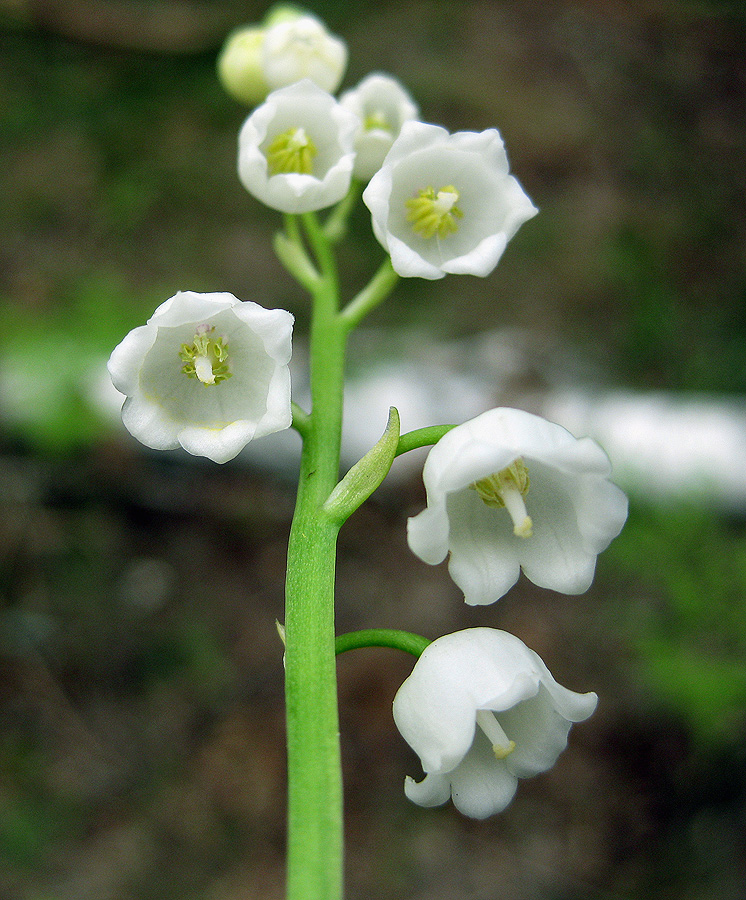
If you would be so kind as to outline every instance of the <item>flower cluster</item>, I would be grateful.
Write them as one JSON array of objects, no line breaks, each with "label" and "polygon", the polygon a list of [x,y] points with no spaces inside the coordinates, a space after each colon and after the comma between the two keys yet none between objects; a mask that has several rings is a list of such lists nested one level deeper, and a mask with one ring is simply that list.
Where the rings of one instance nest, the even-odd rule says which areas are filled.
[{"label": "flower cluster", "polygon": [[396,78],[375,72],[336,99],[333,94],[343,74],[345,55],[332,50],[336,42],[313,17],[287,12],[274,14],[265,26],[241,30],[229,39],[220,58],[219,71],[228,91],[241,95],[236,85],[252,84],[242,96],[265,101],[249,116],[240,132],[238,161],[239,177],[248,191],[263,203],[284,213],[301,213],[332,207],[346,195],[353,178],[368,184],[362,198],[371,212],[373,233],[389,255],[395,272],[404,277],[441,278],[448,273],[486,276],[493,270],[512,235],[537,211],[509,170],[505,149],[498,131],[448,133],[444,128],[418,121],[418,105]]},{"label": "flower cluster", "polygon": [[[259,25],[239,30],[229,38],[217,64],[225,87],[237,98],[256,105],[239,132],[238,177],[251,196],[289,217],[275,245],[283,264],[326,305],[324,326],[333,337],[334,351],[312,362],[315,367],[338,365],[337,377],[315,381],[341,386],[343,358],[339,337],[382,297],[383,287],[399,276],[437,280],[449,274],[489,275],[521,225],[538,212],[513,174],[498,130],[453,133],[418,119],[418,107],[396,78],[375,72],[336,99],[346,64],[346,47],[314,17],[292,8],[280,8]],[[471,606],[494,603],[514,585],[522,571],[535,585],[571,595],[590,587],[598,555],[622,529],[627,513],[627,497],[609,481],[610,462],[598,445],[528,412],[499,407],[446,431],[430,452],[423,471],[428,506],[408,521],[408,545],[428,565],[448,560],[449,572]],[[559,686],[539,657],[514,636],[493,629],[475,628],[438,638],[424,650],[394,701],[394,721],[423,764],[424,780],[406,779],[406,796],[422,806],[435,806],[451,798],[462,813],[479,819],[506,808],[519,780],[549,769],[566,746],[570,725],[588,718],[596,707],[596,694],[578,694]],[[222,463],[234,458],[250,440],[290,427],[293,421],[289,368],[293,316],[283,310],[268,310],[225,293],[185,292],[175,294],[113,351],[108,367],[114,384],[125,396],[122,415],[126,428],[148,448],[178,449]],[[371,215],[372,231],[391,260],[346,309],[339,308],[336,279],[326,276],[334,239],[328,221],[343,220],[360,194]],[[392,415],[385,437],[331,491],[321,510],[315,496],[313,514],[327,517],[315,534],[329,534],[329,521],[341,522],[377,487],[402,448],[398,415]],[[318,423],[296,407],[295,423],[305,440]],[[343,407],[338,396],[318,405],[329,415]],[[339,204],[323,226],[311,214]]]},{"label": "flower cluster", "polygon": [[345,72],[347,63],[347,47],[341,39],[329,33],[324,24],[314,16],[291,7],[280,7],[272,10],[261,25],[241,27],[229,36],[218,59],[218,72],[224,87],[237,100],[252,105],[263,101],[269,92],[307,78],[326,91],[333,92],[337,90]]}]

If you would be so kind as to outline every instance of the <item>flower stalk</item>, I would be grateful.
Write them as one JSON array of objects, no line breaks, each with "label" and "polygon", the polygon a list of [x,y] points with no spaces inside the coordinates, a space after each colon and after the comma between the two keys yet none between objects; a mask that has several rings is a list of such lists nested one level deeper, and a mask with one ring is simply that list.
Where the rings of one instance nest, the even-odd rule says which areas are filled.
[{"label": "flower stalk", "polygon": [[302,424],[303,447],[297,499],[288,548],[285,623],[286,657],[286,701],[288,760],[288,900],[336,900],[342,896],[343,847],[341,770],[337,703],[334,625],[334,594],[336,541],[339,525],[325,513],[322,506],[338,481],[342,416],[342,403],[346,332],[338,319],[338,281],[332,253],[314,214],[304,215],[303,224],[321,276],[314,286],[310,340],[312,411]]}]

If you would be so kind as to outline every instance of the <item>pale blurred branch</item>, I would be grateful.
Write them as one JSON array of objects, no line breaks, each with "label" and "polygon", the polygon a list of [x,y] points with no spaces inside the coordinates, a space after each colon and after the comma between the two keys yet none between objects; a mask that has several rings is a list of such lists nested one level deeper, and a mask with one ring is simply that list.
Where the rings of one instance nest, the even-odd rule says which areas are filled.
[{"label": "pale blurred branch", "polygon": [[177,54],[199,52],[219,46],[228,31],[252,14],[246,3],[231,2],[213,3],[179,0],[145,3],[132,0],[18,0],[0,0],[0,20],[16,26],[39,27],[78,41],[145,51]]}]

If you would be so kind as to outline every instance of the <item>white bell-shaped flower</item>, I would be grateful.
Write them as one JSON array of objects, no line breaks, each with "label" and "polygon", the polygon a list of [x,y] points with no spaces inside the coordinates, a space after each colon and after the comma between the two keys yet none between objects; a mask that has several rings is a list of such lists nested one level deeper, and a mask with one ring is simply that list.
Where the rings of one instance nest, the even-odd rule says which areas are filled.
[{"label": "white bell-shaped flower", "polygon": [[449,571],[470,605],[489,604],[501,598],[517,580],[521,569],[534,584],[570,595],[584,592],[592,583],[597,555],[618,535],[626,519],[628,504],[625,494],[608,480],[611,465],[604,451],[590,438],[577,439],[560,426],[521,410],[498,407],[450,430],[430,451],[422,473],[427,493],[427,508],[407,522],[410,549],[427,564],[440,564],[450,552]]},{"label": "white bell-shaped flower", "polygon": [[223,463],[235,457],[250,440],[288,428],[292,421],[289,366],[293,316],[284,310],[267,310],[252,302],[242,302],[229,293],[198,293],[181,291],[158,307],[146,325],[133,329],[113,351],[108,366],[114,386],[126,396],[121,413],[125,427],[147,447],[163,450],[181,447],[189,453]]},{"label": "white bell-shaped flower", "polygon": [[266,29],[262,48],[262,69],[265,80],[271,89],[278,89],[307,78],[324,90],[333,93],[337,90],[345,73],[347,62],[347,47],[343,40],[331,34],[320,20],[309,14],[282,17]]},{"label": "white bell-shaped flower", "polygon": [[596,693],[577,694],[559,685],[538,655],[512,634],[488,628],[473,628],[440,637],[425,649],[394,699],[393,712],[398,730],[420,758],[426,777],[419,783],[408,777],[404,789],[408,798],[423,807],[439,806],[451,798],[460,812],[479,820],[502,811],[513,798],[519,778],[530,777],[550,769],[566,746],[571,724],[589,718],[598,703]]},{"label": "white bell-shaped flower", "polygon": [[239,135],[238,171],[241,182],[250,193],[266,205],[285,213],[303,213],[328,207],[340,201],[349,189],[355,156],[354,141],[359,124],[357,117],[348,110],[342,108],[336,99],[309,80],[305,79],[288,87],[273,91],[262,105],[256,108],[244,123]]},{"label": "white bell-shaped flower", "polygon": [[362,197],[371,212],[373,229],[377,239],[390,255],[394,270],[401,276],[437,279],[448,273],[486,276],[494,269],[508,242],[523,222],[532,217],[537,211],[515,178],[508,173],[508,161],[499,131],[449,133],[439,126],[412,121],[406,122],[379,170],[372,178]]},{"label": "white bell-shaped flower", "polygon": [[344,93],[340,98],[340,103],[358,116],[361,124],[355,141],[356,157],[353,174],[362,181],[368,181],[380,168],[386,155],[400,132],[404,122],[416,119],[419,112],[418,107],[403,86],[394,77],[381,73],[373,73],[364,78],[357,87]]}]

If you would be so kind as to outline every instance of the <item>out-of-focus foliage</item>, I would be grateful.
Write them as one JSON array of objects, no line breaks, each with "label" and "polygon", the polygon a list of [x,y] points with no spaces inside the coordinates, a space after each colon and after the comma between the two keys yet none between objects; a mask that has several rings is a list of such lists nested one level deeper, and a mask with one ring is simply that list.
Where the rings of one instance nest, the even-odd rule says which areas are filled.
[{"label": "out-of-focus foliage", "polygon": [[681,719],[700,748],[709,751],[742,742],[746,733],[746,533],[743,523],[726,522],[701,508],[674,507],[642,509],[635,505],[624,532],[612,545],[604,563],[618,571],[634,586],[632,595],[618,597],[617,606],[624,604],[624,615],[619,617],[624,633],[636,654],[635,668],[652,705],[659,704]]},{"label": "out-of-focus foliage", "polygon": [[[96,445],[102,434],[93,385],[114,344],[178,289],[217,290],[294,312],[302,334],[307,307],[268,249],[277,218],[241,190],[236,173],[236,138],[246,111],[221,91],[214,57],[231,27],[261,18],[268,4],[166,0],[0,0],[0,395],[3,456],[0,460],[0,895],[16,900],[171,900],[281,896],[284,835],[281,654],[273,621],[281,616],[282,568],[291,503],[286,493],[241,471],[186,469],[169,457],[133,456],[113,441],[92,455],[68,452]],[[312,9],[351,44],[349,87],[375,68],[396,74],[417,99],[425,118],[453,129],[499,127],[516,173],[541,212],[516,237],[492,278],[403,284],[370,323],[425,328],[435,341],[515,323],[552,348],[581,346],[608,380],[636,389],[746,391],[744,46],[746,17],[742,0],[662,0],[656,3],[323,1]],[[600,708],[555,776],[530,782],[507,815],[477,831],[444,810],[421,814],[404,803],[400,783],[411,766],[391,721],[391,698],[407,673],[396,659],[362,654],[340,662],[352,897],[471,898],[601,897],[741,900],[743,893],[743,740],[746,567],[743,525],[691,510],[653,511],[634,504],[629,524],[602,559],[592,595],[561,600],[522,583],[492,610],[494,624],[543,643],[553,659],[574,651],[566,682],[602,693]],[[444,573],[414,564],[403,537],[409,486],[401,509],[366,504],[343,531],[339,566],[340,628],[368,627],[367,613],[432,635],[474,624]],[[355,235],[341,275],[354,289],[380,261],[380,247]],[[613,650],[575,660],[587,616]],[[369,216],[359,210],[353,228],[369,231]]]},{"label": "out-of-focus foliage", "polygon": [[45,453],[56,453],[79,449],[99,440],[107,433],[116,417],[117,399],[105,369],[109,352],[128,330],[143,322],[153,310],[142,303],[135,303],[115,277],[94,274],[85,282],[77,285],[72,296],[42,313],[0,300],[0,318],[4,325],[0,333],[0,410],[6,431],[31,449]]}]

